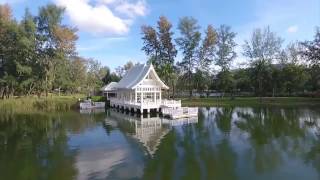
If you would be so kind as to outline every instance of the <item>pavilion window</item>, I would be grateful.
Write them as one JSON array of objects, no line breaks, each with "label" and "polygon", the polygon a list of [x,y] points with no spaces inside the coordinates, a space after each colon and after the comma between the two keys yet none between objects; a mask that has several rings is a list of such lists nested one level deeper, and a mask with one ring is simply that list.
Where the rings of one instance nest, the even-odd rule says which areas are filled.
[{"label": "pavilion window", "polygon": [[137,102],[140,103],[141,103],[141,93],[137,93]]}]

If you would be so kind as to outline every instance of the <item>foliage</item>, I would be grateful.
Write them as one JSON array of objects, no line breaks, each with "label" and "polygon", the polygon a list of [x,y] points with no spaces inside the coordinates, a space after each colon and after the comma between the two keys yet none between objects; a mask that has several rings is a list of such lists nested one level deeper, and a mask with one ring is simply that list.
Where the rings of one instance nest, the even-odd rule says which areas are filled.
[{"label": "foliage", "polygon": [[89,92],[97,89],[103,84],[102,79],[106,72],[107,67],[102,67],[98,61],[77,56],[76,47],[76,42],[77,38],[76,29],[62,24],[64,9],[51,4],[40,7],[38,15],[34,16],[26,9],[24,17],[19,22],[12,18],[11,13],[11,8],[7,5],[0,5],[0,98],[8,98],[13,96],[30,95],[35,94],[39,96],[44,93],[48,96],[49,92],[57,91],[67,93]]},{"label": "foliage", "polygon": [[275,34],[275,33],[271,31],[269,27],[267,27],[263,29],[255,29],[252,33],[250,41],[246,40],[243,46],[244,51],[243,55],[249,58],[252,69],[252,80],[254,80],[256,93],[261,96],[266,94],[267,87],[265,82],[269,80],[270,75],[268,72],[270,66],[275,60],[279,59],[281,46],[283,40]]},{"label": "foliage", "polygon": [[312,65],[315,65],[320,66],[320,27],[317,27],[316,29],[316,33],[314,37],[314,40],[310,41],[306,41],[301,43],[304,47],[305,49],[302,53]]},{"label": "foliage", "polygon": [[[316,96],[320,88],[320,31],[317,27],[314,39],[309,41],[289,43],[286,48],[282,48],[282,39],[272,32],[269,27],[254,30],[250,39],[245,41],[243,48],[243,54],[247,59],[247,67],[239,69],[230,69],[236,56],[235,50],[236,46],[235,39],[236,33],[232,32],[230,26],[222,25],[216,29],[210,24],[204,29],[203,38],[197,20],[191,17],[182,17],[178,24],[179,35],[174,37],[173,25],[166,17],[161,16],[157,22],[156,27],[145,25],[141,27],[143,45],[142,49],[153,64],[158,74],[170,88],[168,95],[172,92],[172,97],[178,92],[187,90],[191,97],[194,90],[201,94],[205,92],[228,92],[233,93],[235,91],[253,93],[260,96],[292,96],[305,95]],[[39,8],[38,14],[32,15],[27,8],[24,15],[19,21],[13,18],[11,9],[9,5],[0,5],[0,99],[16,96],[48,95],[57,92],[64,94],[85,93],[96,94],[103,85],[115,81],[119,81],[134,64],[130,60],[123,66],[117,67],[113,73],[109,67],[102,65],[99,61],[88,58],[79,57],[76,50],[77,34],[77,29],[63,24],[64,8],[49,4]],[[177,46],[182,58],[176,61],[177,51]],[[220,66],[216,70],[213,65]]]},{"label": "foliage", "polygon": [[177,54],[177,51],[173,42],[172,41],[173,32],[172,31],[172,25],[169,21],[165,16],[161,16],[158,21],[156,29],[151,26],[147,26],[145,25],[141,27],[143,37],[142,37],[144,45],[142,49],[145,53],[145,54],[149,56],[149,63],[152,63],[160,77],[164,82],[170,86],[174,84],[172,77],[174,77],[174,61]]},{"label": "foliage", "polygon": [[232,32],[230,26],[222,25],[221,25],[218,30],[217,36],[218,35],[216,58],[216,65],[218,65],[221,69],[223,71],[228,71],[233,60],[235,59],[236,55],[235,49],[234,49],[236,45],[235,40],[236,33]]},{"label": "foliage", "polygon": [[197,56],[196,58],[198,48],[201,38],[201,34],[199,31],[200,28],[198,24],[197,25],[197,20],[191,17],[185,17],[181,19],[178,26],[181,36],[175,40],[180,49],[181,51],[182,49],[183,58],[181,62],[180,61],[178,65],[182,70],[182,72],[187,75],[186,76],[188,84],[188,88],[190,93],[190,96],[192,96],[192,89],[193,89],[191,81],[192,81],[193,72],[195,68],[197,61]]}]

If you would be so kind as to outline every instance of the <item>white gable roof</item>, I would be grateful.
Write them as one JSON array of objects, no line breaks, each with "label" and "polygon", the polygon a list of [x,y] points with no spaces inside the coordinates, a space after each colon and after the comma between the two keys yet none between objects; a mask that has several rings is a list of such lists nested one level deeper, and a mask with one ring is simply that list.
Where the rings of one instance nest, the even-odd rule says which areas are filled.
[{"label": "white gable roof", "polygon": [[128,71],[125,75],[118,83],[116,86],[116,88],[123,89],[134,89],[141,81],[145,79],[148,74],[152,71],[153,71],[156,79],[159,83],[163,89],[169,89],[168,86],[165,85],[158,76],[152,64],[148,65],[144,64],[137,64]]},{"label": "white gable roof", "polygon": [[116,82],[110,82],[110,83],[104,86],[99,90],[103,91],[110,91],[115,90],[118,83]]}]

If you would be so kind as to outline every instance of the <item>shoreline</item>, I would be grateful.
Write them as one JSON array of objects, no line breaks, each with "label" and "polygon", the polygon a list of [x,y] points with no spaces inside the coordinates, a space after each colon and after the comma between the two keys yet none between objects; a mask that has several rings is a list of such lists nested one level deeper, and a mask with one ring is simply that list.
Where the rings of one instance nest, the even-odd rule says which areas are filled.
[{"label": "shoreline", "polygon": [[320,98],[300,97],[262,97],[260,101],[260,97],[234,97],[236,98],[232,99],[229,97],[218,98],[214,97],[210,97],[208,98],[186,98],[182,99],[182,105],[185,106],[191,106],[191,107],[195,106],[200,107],[221,106],[242,106],[240,107],[247,106],[313,106],[320,105]]},{"label": "shoreline", "polygon": [[[320,105],[320,98],[298,97],[263,97],[260,102],[260,97],[236,97],[232,100],[230,97],[218,98],[214,97],[206,98],[200,98],[194,97],[192,98],[181,98],[182,106],[197,107],[203,107],[226,106],[237,106],[241,107],[248,106],[315,106]],[[63,96],[35,97],[25,97],[15,98],[0,100],[0,114],[5,113],[17,113],[40,112],[51,112],[62,111],[77,110],[78,108],[79,98],[84,98],[84,95],[70,95],[68,96]]]}]

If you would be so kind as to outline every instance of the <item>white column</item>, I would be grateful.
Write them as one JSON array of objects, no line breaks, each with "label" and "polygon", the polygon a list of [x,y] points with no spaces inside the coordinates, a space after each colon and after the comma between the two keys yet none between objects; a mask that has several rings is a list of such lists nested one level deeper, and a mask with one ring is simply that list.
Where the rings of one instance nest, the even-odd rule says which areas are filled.
[{"label": "white column", "polygon": [[155,90],[153,94],[154,94],[153,100],[154,98],[154,103],[156,103],[156,91]]},{"label": "white column", "polygon": [[141,100],[140,99],[142,105],[143,101],[143,94],[144,94],[142,90],[140,94],[141,98],[140,96]]},{"label": "white column", "polygon": [[136,89],[134,90],[135,94],[135,98],[134,102],[137,103],[137,90]]},{"label": "white column", "polygon": [[160,88],[159,96],[160,102],[162,101],[162,97],[161,90]]}]

